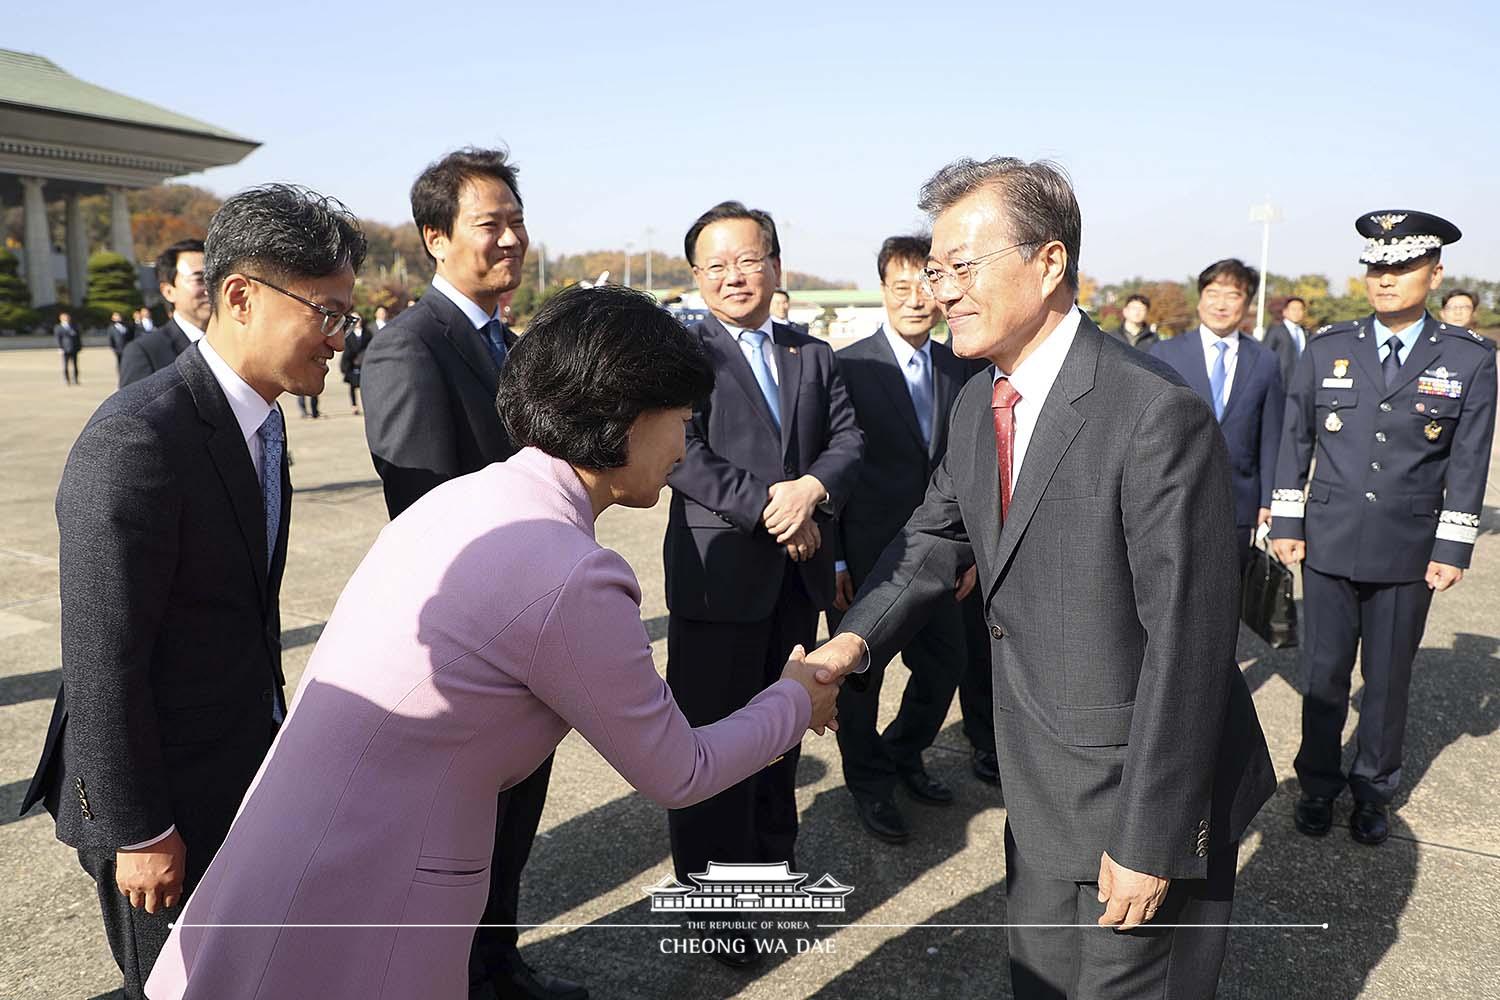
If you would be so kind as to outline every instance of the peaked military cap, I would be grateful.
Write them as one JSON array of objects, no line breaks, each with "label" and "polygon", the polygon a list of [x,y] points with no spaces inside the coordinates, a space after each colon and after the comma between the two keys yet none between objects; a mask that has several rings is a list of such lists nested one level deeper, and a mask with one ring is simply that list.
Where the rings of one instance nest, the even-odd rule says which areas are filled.
[{"label": "peaked military cap", "polygon": [[1410,210],[1386,210],[1373,212],[1360,216],[1355,223],[1358,233],[1368,239],[1359,258],[1359,262],[1370,265],[1393,264],[1418,258],[1459,240],[1462,234],[1456,226],[1446,220],[1432,214]]}]

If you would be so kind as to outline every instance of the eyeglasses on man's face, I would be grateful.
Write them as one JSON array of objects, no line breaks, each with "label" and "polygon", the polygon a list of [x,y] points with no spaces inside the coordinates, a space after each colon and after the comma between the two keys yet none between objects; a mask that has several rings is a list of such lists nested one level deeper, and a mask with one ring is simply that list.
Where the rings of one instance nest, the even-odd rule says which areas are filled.
[{"label": "eyeglasses on man's face", "polygon": [[924,278],[915,281],[901,280],[885,284],[885,288],[896,300],[905,303],[915,294],[918,301],[926,301],[931,300],[933,296]]},{"label": "eyeglasses on man's face", "polygon": [[1007,253],[1026,246],[1035,245],[1034,241],[1024,241],[970,259],[953,263],[950,268],[931,266],[924,267],[922,280],[928,295],[936,297],[948,281],[952,281],[959,292],[967,292],[973,285],[979,269],[999,259]]},{"label": "eyeglasses on man's face", "polygon": [[726,278],[731,268],[741,274],[746,275],[761,273],[769,256],[765,255],[756,256],[747,254],[739,257],[731,263],[727,263],[715,261],[701,268],[695,266],[694,270],[714,282],[720,282]]},{"label": "eyeglasses on man's face", "polygon": [[344,313],[329,309],[317,303],[262,278],[250,275],[243,275],[246,279],[268,287],[286,296],[302,303],[321,314],[321,324],[320,331],[324,337],[330,338],[354,328],[361,318],[357,313]]}]

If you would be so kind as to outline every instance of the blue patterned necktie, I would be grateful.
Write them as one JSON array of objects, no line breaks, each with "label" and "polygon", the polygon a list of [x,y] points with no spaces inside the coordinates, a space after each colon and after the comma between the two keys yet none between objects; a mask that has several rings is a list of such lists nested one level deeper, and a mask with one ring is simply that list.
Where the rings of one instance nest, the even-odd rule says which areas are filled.
[{"label": "blue patterned necktie", "polygon": [[1387,340],[1385,345],[1388,349],[1388,355],[1382,363],[1382,368],[1386,389],[1393,387],[1398,379],[1402,364],[1399,353],[1401,342],[1399,336],[1393,335]]},{"label": "blue patterned necktie", "polygon": [[498,319],[491,319],[485,326],[481,328],[480,333],[487,349],[495,363],[497,368],[502,368],[508,352],[504,340],[502,325]]},{"label": "blue patterned necktie", "polygon": [[929,357],[925,351],[917,351],[913,355],[908,364],[916,378],[908,384],[924,444],[930,447],[932,438],[933,400],[932,378]]},{"label": "blue patterned necktie", "polygon": [[1223,339],[1219,339],[1215,344],[1218,354],[1210,374],[1210,385],[1216,419],[1222,419],[1225,407],[1224,400],[1224,391],[1227,380],[1227,369],[1226,360],[1228,345]]},{"label": "blue patterned necktie", "polygon": [[283,421],[280,409],[273,407],[257,431],[262,444],[261,483],[266,521],[267,561],[268,570],[274,559],[274,553],[279,533],[282,505],[281,484],[281,471],[284,449]]},{"label": "blue patterned necktie", "polygon": [[742,343],[750,347],[748,359],[756,381],[759,386],[771,413],[776,429],[781,430],[781,420],[779,391],[771,372],[763,350],[767,334],[758,330],[743,332]]}]

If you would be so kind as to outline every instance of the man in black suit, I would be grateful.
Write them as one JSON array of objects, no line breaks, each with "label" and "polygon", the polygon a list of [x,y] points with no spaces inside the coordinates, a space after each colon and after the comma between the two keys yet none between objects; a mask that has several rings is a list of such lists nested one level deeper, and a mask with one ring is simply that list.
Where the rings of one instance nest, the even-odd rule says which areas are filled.
[{"label": "man in black suit", "polygon": [[[500,297],[520,284],[528,239],[515,170],[503,151],[463,149],[434,162],[418,177],[411,190],[412,215],[436,270],[429,292],[390,323],[368,346],[361,369],[367,439],[375,468],[382,481],[388,512],[393,519],[439,484],[504,460],[516,453],[495,407],[500,369],[516,337],[500,319]],[[500,794],[489,900],[471,953],[471,994],[580,1000],[588,994],[582,986],[529,969],[517,950],[517,909],[520,875],[528,857],[544,807],[552,763],[550,756],[528,779]]]},{"label": "man in black suit", "polygon": [[783,288],[777,288],[772,296],[771,315],[774,322],[778,323],[804,334],[808,333],[807,325],[793,322],[789,317],[791,303],[789,292]]},{"label": "man in black suit", "polygon": [[1308,334],[1303,325],[1306,309],[1304,300],[1293,295],[1284,302],[1281,319],[1266,331],[1262,344],[1277,356],[1282,386],[1289,386],[1292,381],[1292,374],[1307,344]]},{"label": "man in black suit", "polygon": [[[900,236],[886,239],[877,258],[886,318],[876,333],[837,352],[838,363],[866,443],[857,483],[838,519],[835,534],[836,610],[829,613],[829,631],[837,631],[841,613],[924,495],[929,478],[946,451],[949,412],[961,387],[982,365],[956,358],[948,346],[929,337],[941,314],[921,280],[931,243],[926,237]],[[893,843],[907,842],[911,832],[893,796],[898,777],[918,802],[944,806],[955,798],[951,788],[925,771],[921,754],[936,738],[968,661],[963,617],[975,580],[972,567],[955,581],[955,600],[941,603],[901,653],[910,674],[898,714],[882,734],[876,730],[884,662],[873,666],[867,687],[846,686],[840,695],[837,737],[846,781],[864,826],[877,838]],[[988,639],[976,651],[975,673],[988,685]],[[994,756],[992,722],[975,752]]]},{"label": "man in black suit", "polygon": [[1259,272],[1237,259],[1221,259],[1203,270],[1198,277],[1200,328],[1155,344],[1149,352],[1172,366],[1189,386],[1212,407],[1229,452],[1239,564],[1242,571],[1248,566],[1256,529],[1271,522],[1271,496],[1286,402],[1276,355],[1239,330],[1259,287]]},{"label": "man in black suit", "polygon": [[206,267],[213,305],[206,338],[164,370],[111,396],[91,418],[69,455],[58,494],[63,678],[41,760],[21,809],[44,800],[60,840],[77,849],[81,865],[96,881],[106,932],[129,998],[138,998],[178,911],[220,846],[285,712],[277,599],[285,560],[291,496],[279,395],[320,390],[352,306],[354,276],[366,247],[355,220],[339,203],[284,184],[242,191],[225,202],[210,224]]},{"label": "man in black suit", "polygon": [[[713,723],[742,707],[777,678],[794,645],[812,646],[819,612],[833,604],[833,557],[822,531],[851,494],[864,442],[832,352],[826,344],[772,321],[769,301],[780,280],[780,245],[771,215],[727,200],[700,216],[685,234],[685,253],[711,316],[695,327],[718,378],[711,396],[697,408],[687,430],[686,457],[667,479],[673,490],[664,548],[666,595],[669,612],[667,681],[687,719],[695,726]],[[796,747],[756,775],[697,806],[669,812],[672,852],[679,881],[707,870],[708,863],[792,862],[798,821],[795,793]]]},{"label": "man in black suit", "polygon": [[1159,341],[1156,332],[1148,323],[1148,315],[1151,304],[1149,298],[1142,294],[1136,292],[1127,298],[1122,308],[1122,324],[1117,330],[1109,331],[1109,335],[1124,343],[1142,350],[1147,350]]},{"label": "man in black suit", "polygon": [[[1228,458],[1211,409],[1163,364],[1104,335],[1075,305],[1082,220],[1070,184],[1051,164],[999,159],[950,163],[925,185],[920,206],[935,217],[926,278],[949,320],[956,355],[993,361],[993,370],[970,381],[954,405],[948,451],[917,510],[866,581],[836,636],[809,659],[829,665],[828,679],[891,656],[940,603],[950,601],[956,575],[974,561],[990,627],[999,760],[1008,811],[1005,850],[1009,959],[1016,998],[1213,996],[1227,938],[1239,838],[1276,783],[1252,701],[1236,664],[1237,582]],[[1067,925],[1117,927],[1118,933],[1082,932]]]},{"label": "man in black suit", "polygon": [[116,357],[118,370],[123,349],[135,338],[136,332],[134,326],[125,322],[121,313],[115,311],[111,316],[111,321],[107,333],[108,341],[111,348]]},{"label": "man in black suit", "polygon": [[54,337],[62,357],[65,384],[79,384],[78,355],[82,346],[81,334],[73,324],[71,316],[67,311],[61,311],[54,329]]},{"label": "man in black suit", "polygon": [[119,386],[123,387],[170,366],[180,354],[203,337],[212,310],[208,289],[204,280],[204,241],[188,238],[173,244],[158,254],[155,269],[160,294],[173,310],[171,318],[162,326],[141,334],[122,350],[119,368]]}]

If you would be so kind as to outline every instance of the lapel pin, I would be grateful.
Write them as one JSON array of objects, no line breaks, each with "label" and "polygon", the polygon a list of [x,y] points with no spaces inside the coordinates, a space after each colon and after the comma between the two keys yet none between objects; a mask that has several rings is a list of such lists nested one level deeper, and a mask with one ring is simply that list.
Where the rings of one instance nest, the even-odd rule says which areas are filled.
[{"label": "lapel pin", "polygon": [[1343,378],[1347,374],[1349,367],[1349,359],[1336,359],[1333,364],[1333,373],[1336,378]]}]

